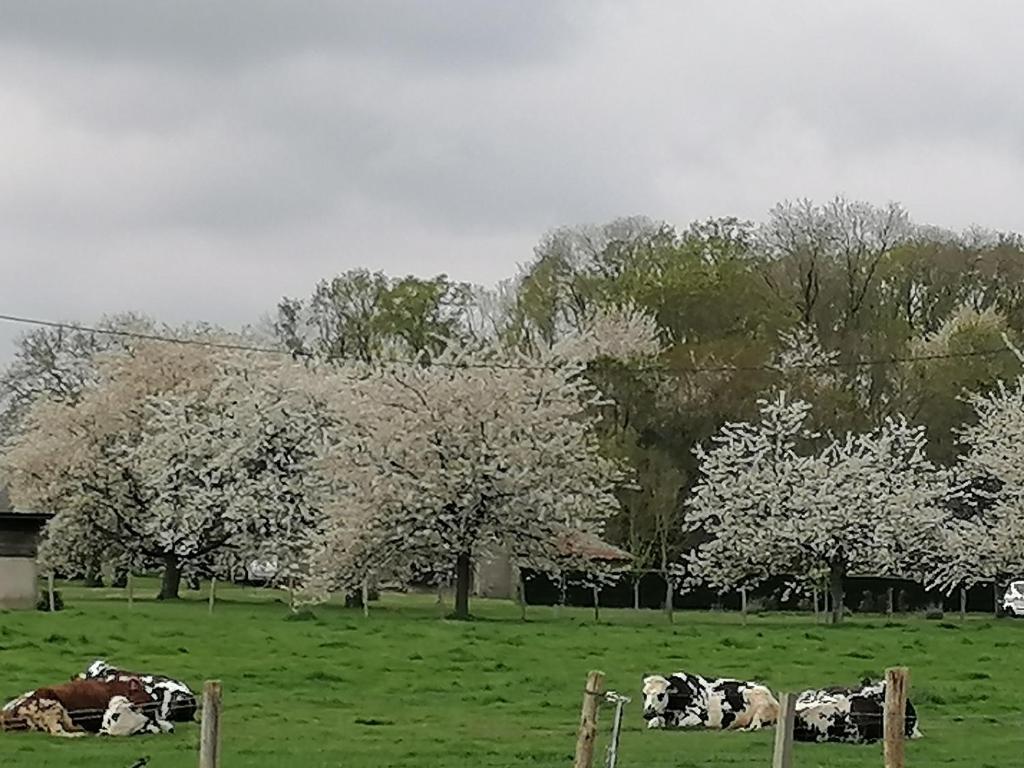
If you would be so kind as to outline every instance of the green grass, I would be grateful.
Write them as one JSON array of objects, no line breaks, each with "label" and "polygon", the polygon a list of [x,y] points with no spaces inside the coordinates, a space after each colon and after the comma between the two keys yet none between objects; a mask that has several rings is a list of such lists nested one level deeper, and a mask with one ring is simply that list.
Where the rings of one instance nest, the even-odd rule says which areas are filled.
[{"label": "green grass", "polygon": [[[227,768],[435,766],[566,766],[571,764],[582,687],[588,669],[604,669],[609,687],[630,695],[619,766],[641,768],[767,768],[773,733],[647,732],[640,717],[637,690],[642,674],[681,669],[764,680],[777,690],[849,683],[893,665],[908,665],[925,739],[908,745],[909,766],[1024,766],[1024,666],[1018,660],[1024,624],[976,617],[966,623],[860,617],[838,629],[816,626],[810,617],[789,615],[753,616],[745,627],[734,614],[680,613],[673,627],[657,612],[604,611],[598,626],[586,610],[567,611],[557,620],[548,608],[531,608],[528,623],[519,622],[515,607],[500,602],[475,601],[476,622],[444,622],[430,597],[385,595],[365,620],[360,612],[332,606],[318,608],[312,621],[285,621],[287,610],[267,591],[230,589],[211,617],[201,596],[172,605],[140,600],[129,610],[121,591],[71,588],[64,590],[68,610],[53,616],[35,612],[0,613],[0,697],[8,698],[41,684],[63,681],[99,655],[124,666],[179,676],[199,687],[204,679],[221,679],[225,687],[224,764]],[[150,768],[195,767],[198,727],[186,724],[173,735],[109,739],[63,740],[37,734],[0,733],[0,765],[4,768],[126,768],[140,756],[151,756]],[[797,768],[881,767],[881,746],[797,745]],[[603,714],[603,735],[609,728],[610,708]]]}]

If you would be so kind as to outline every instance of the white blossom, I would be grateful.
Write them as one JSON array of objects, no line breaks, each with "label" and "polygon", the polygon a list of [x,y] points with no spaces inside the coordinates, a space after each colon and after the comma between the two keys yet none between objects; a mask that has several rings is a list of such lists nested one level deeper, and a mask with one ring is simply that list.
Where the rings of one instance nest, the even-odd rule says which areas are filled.
[{"label": "white blossom", "polygon": [[613,490],[621,478],[620,466],[602,457],[592,426],[594,406],[600,403],[599,392],[585,379],[581,362],[547,360],[542,366],[534,358],[494,348],[475,351],[451,346],[428,366],[398,365],[346,369],[337,376],[335,405],[344,429],[328,460],[337,495],[328,532],[322,537],[308,589],[322,594],[338,585],[350,588],[369,575],[399,577],[416,569],[456,575],[457,564],[465,568],[490,544],[502,545],[521,556],[549,552],[558,534],[567,528],[599,533],[604,521],[619,508]]},{"label": "white blossom", "polygon": [[710,538],[687,557],[688,582],[700,581],[721,590],[754,585],[770,576],[786,576],[805,584],[828,572],[834,593],[841,601],[842,577],[847,574],[894,575],[905,573],[932,544],[945,519],[940,503],[947,490],[948,477],[926,459],[924,429],[911,426],[903,419],[890,419],[872,433],[822,437],[808,433],[803,426],[811,407],[780,395],[773,401],[762,401],[760,422],[726,425],[714,439],[712,449],[697,449],[702,477],[689,504],[685,520],[690,531],[701,531]]}]

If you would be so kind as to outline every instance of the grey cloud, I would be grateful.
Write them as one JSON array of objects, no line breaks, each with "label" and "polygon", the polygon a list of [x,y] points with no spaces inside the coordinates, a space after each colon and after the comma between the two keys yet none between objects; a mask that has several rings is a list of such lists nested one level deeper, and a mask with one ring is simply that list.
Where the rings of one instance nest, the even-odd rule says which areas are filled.
[{"label": "grey cloud", "polygon": [[176,66],[206,68],[262,65],[268,61],[326,48],[340,48],[374,58],[407,61],[418,66],[476,66],[486,68],[553,55],[571,33],[561,1],[531,4],[528,11],[522,3],[505,0],[463,0],[457,3],[426,0],[307,0],[297,3],[262,0],[239,2],[208,2],[204,0],[95,0],[85,3],[74,0],[8,0],[0,14],[0,41],[101,61],[148,62]]},{"label": "grey cloud", "polygon": [[1013,81],[1024,60],[1016,41],[1024,7],[980,0],[967,6],[919,0],[821,4],[820,0],[659,2],[463,0],[361,0],[357,2],[8,0],[0,12],[0,311],[88,319],[120,309],[147,309],[170,320],[202,319],[231,324],[251,321],[284,294],[304,294],[319,277],[357,266],[489,282],[510,275],[548,228],[639,213],[681,224],[713,214],[760,218],[773,203],[786,197],[843,194],[880,201],[901,200],[918,220],[959,227],[975,223],[1024,230],[1018,201],[1024,193],[1024,94]]}]

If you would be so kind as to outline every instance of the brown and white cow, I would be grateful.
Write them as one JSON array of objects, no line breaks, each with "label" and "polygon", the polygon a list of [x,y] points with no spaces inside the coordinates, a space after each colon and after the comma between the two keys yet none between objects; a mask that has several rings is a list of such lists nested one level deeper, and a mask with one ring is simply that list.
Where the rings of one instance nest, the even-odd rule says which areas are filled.
[{"label": "brown and white cow", "polygon": [[[6,704],[0,712],[0,730],[22,730],[39,731],[66,737],[101,732],[112,700],[119,697],[142,711],[143,706],[153,704],[153,698],[138,681],[74,680],[63,684],[38,688]],[[147,713],[155,732],[170,730],[172,726]]]},{"label": "brown and white cow", "polygon": [[152,713],[158,721],[169,722],[191,722],[194,718],[198,708],[196,695],[184,682],[162,675],[129,671],[112,666],[102,659],[96,659],[84,671],[78,675],[78,679],[92,679],[108,681],[137,681],[151,697],[154,703],[146,707],[147,713]]}]

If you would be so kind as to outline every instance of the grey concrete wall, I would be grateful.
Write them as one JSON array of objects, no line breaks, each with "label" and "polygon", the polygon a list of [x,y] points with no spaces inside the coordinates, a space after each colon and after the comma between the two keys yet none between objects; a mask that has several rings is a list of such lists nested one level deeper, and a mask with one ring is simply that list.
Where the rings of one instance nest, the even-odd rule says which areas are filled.
[{"label": "grey concrete wall", "polygon": [[501,548],[494,546],[479,557],[475,577],[475,594],[481,597],[504,599],[512,599],[515,595],[515,581],[509,553]]},{"label": "grey concrete wall", "polygon": [[35,607],[38,596],[37,567],[33,558],[21,557],[0,557],[0,608],[7,609],[30,609]]}]

